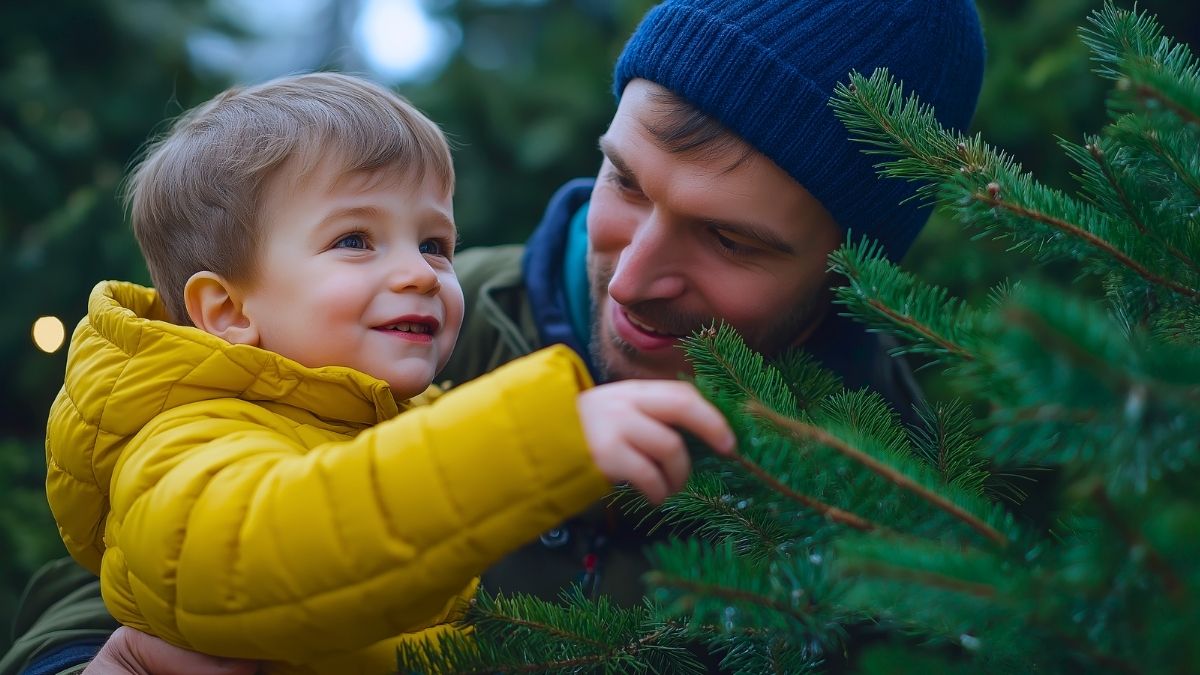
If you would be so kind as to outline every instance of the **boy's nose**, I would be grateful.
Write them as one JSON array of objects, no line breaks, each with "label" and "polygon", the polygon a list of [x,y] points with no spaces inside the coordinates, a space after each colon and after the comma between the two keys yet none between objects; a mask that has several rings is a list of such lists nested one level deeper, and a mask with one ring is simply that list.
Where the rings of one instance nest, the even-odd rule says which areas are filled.
[{"label": "boy's nose", "polygon": [[441,287],[439,276],[422,254],[418,254],[405,256],[394,263],[388,281],[388,288],[395,292],[413,291],[425,294],[436,293]]}]

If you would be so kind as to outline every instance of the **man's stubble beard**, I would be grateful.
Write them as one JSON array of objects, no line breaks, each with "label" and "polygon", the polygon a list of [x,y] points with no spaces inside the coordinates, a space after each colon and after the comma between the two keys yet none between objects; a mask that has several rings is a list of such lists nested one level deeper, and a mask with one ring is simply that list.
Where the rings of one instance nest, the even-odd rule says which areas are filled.
[{"label": "man's stubble beard", "polygon": [[[774,358],[803,341],[827,315],[833,297],[828,283],[824,283],[815,297],[806,298],[796,309],[781,321],[767,324],[771,329],[760,335],[741,335],[749,347],[769,359]],[[637,372],[625,372],[606,358],[603,314],[612,309],[602,310],[600,300],[615,302],[608,294],[608,285],[612,275],[611,269],[604,269],[593,260],[588,260],[591,297],[591,334],[587,347],[600,382],[607,382],[638,378]],[[720,323],[714,317],[683,314],[671,307],[670,301],[654,300],[631,305],[626,308],[641,319],[675,334],[691,334],[701,328]],[[614,334],[607,339],[608,347],[625,355],[630,362],[636,363],[640,354],[636,349]],[[663,375],[644,375],[640,377],[663,377]]]}]

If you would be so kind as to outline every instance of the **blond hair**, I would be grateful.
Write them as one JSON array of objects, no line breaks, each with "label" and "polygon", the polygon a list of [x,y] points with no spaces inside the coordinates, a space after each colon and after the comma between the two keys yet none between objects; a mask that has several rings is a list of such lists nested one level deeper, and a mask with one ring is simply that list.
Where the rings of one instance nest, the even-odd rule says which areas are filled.
[{"label": "blond hair", "polygon": [[455,175],[449,149],[441,129],[402,97],[366,79],[337,73],[313,73],[279,78],[253,87],[229,89],[178,118],[163,137],[150,143],[126,182],[125,195],[135,235],[171,322],[191,324],[184,302],[184,285],[195,272],[211,271],[235,283],[252,281],[261,241],[257,204],[263,185],[282,165],[296,163],[302,173],[329,156],[343,163],[343,171],[399,170],[408,180],[422,181],[429,174],[451,195]]}]

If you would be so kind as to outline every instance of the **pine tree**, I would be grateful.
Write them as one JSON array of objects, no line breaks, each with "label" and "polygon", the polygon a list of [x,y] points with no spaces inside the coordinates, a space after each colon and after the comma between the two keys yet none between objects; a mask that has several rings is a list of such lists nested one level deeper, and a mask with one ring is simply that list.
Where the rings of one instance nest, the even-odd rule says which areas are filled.
[{"label": "pine tree", "polygon": [[[836,298],[855,317],[904,341],[900,350],[943,368],[965,399],[928,405],[910,427],[873,391],[849,391],[802,353],[766,361],[723,325],[703,330],[687,342],[698,385],[727,415],[740,438],[736,459],[699,454],[689,487],[662,506],[659,517],[690,534],[654,549],[646,605],[629,611],[571,592],[560,607],[525,597],[480,597],[468,613],[476,633],[400,654],[403,667],[451,672],[701,672],[688,644],[703,643],[731,673],[814,672],[847,648],[846,631],[870,623],[890,638],[850,659],[858,673],[1007,672],[1200,673],[1200,602],[1200,496],[1195,488],[1200,445],[1200,67],[1189,50],[1166,39],[1151,16],[1105,5],[1081,32],[1101,76],[1116,81],[1108,106],[1112,123],[1080,145],[1060,138],[1062,150],[1078,165],[1078,195],[1041,185],[1010,157],[981,141],[942,129],[930,110],[882,71],[852,75],[831,103],[853,136],[879,155],[884,178],[922,181],[921,199],[935,199],[959,221],[1040,260],[1067,259],[1100,289],[1096,297],[1069,290],[1009,283],[996,289],[986,307],[972,307],[891,264],[874,242],[853,239],[831,256],[832,269],[847,279]],[[1001,475],[1006,467],[1043,467],[1057,479],[1038,488],[1053,493],[1048,526],[1016,518]]]}]

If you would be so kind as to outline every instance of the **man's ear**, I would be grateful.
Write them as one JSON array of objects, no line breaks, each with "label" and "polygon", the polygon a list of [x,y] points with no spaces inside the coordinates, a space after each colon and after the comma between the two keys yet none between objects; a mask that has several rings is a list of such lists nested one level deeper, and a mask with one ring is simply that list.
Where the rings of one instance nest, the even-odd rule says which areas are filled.
[{"label": "man's ear", "polygon": [[234,344],[258,345],[260,336],[254,322],[244,313],[242,299],[237,290],[221,276],[209,271],[194,273],[185,284],[184,293],[185,304],[190,320],[198,328]]}]

